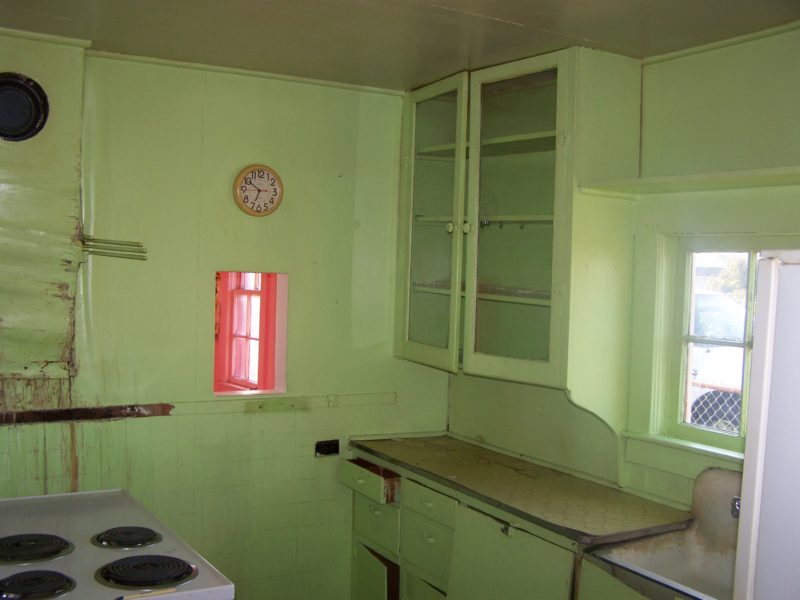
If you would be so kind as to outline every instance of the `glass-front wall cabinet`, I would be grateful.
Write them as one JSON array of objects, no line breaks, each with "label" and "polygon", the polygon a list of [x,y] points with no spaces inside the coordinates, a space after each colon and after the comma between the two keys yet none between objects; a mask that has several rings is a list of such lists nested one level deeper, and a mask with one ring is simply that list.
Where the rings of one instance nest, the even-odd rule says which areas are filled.
[{"label": "glass-front wall cabinet", "polygon": [[464,193],[466,153],[466,98],[467,74],[460,74],[411,94],[406,112],[410,128],[405,134],[407,139],[405,174],[406,193],[409,201],[404,216],[407,222],[406,272],[404,325],[402,354],[414,360],[453,371],[457,369],[462,310]]},{"label": "glass-front wall cabinet", "polygon": [[[408,236],[405,271],[408,277],[403,357],[455,371],[462,365],[465,372],[550,385],[542,371],[551,360],[553,329],[554,248],[559,248],[559,178],[562,147],[557,143],[560,129],[560,59],[559,55],[530,59],[470,73],[468,116],[465,107],[464,79],[451,79],[416,92],[406,114],[413,114],[413,143],[406,142],[406,194],[404,207]],[[459,143],[460,137],[468,134],[468,143]]]}]

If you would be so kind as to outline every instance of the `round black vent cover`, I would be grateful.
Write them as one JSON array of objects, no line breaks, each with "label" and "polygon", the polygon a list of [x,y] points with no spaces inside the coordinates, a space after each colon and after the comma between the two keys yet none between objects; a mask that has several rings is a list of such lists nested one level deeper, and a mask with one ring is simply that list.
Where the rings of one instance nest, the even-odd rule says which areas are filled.
[{"label": "round black vent cover", "polygon": [[11,141],[21,141],[32,137],[42,130],[47,120],[49,110],[49,106],[46,94],[40,85],[32,79],[20,74],[7,72],[0,74],[0,138]]}]

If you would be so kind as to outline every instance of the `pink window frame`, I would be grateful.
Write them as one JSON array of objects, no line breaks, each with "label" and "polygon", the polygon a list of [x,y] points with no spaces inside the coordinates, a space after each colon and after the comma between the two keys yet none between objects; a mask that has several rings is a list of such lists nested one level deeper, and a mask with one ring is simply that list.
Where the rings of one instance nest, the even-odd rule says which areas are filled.
[{"label": "pink window frame", "polygon": [[[276,273],[261,273],[261,291],[244,290],[240,284],[242,274],[238,272],[222,272],[217,274],[216,307],[215,306],[217,328],[215,334],[214,392],[232,394],[249,391],[264,392],[284,391],[285,383],[282,372],[278,382],[276,375],[276,367],[283,369],[285,362],[285,339],[278,340],[280,318],[285,324],[285,306],[279,308],[281,295],[285,295],[285,284],[280,286],[280,277],[286,277]],[[259,319],[259,351],[258,374],[256,383],[234,377],[232,361],[234,337],[233,330],[233,312],[234,298],[239,295],[259,296],[261,313]]]}]

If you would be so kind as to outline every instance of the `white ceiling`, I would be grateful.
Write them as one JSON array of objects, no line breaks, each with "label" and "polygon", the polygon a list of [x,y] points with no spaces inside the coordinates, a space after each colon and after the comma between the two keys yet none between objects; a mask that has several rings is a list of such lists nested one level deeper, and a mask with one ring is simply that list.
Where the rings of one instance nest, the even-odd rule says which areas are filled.
[{"label": "white ceiling", "polygon": [[758,31],[800,19],[800,0],[0,0],[0,26],[91,40],[94,49],[394,89],[411,89],[461,70],[478,68],[574,45],[590,46],[636,57],[653,56]]}]

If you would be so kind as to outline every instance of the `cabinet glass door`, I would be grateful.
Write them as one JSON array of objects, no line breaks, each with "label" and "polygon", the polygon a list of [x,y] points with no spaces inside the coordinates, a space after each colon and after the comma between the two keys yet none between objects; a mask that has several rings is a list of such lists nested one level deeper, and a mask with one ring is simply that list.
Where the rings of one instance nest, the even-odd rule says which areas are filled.
[{"label": "cabinet glass door", "polygon": [[406,158],[404,180],[406,201],[404,205],[408,250],[404,253],[408,264],[401,265],[407,278],[405,286],[405,325],[401,354],[407,358],[453,371],[457,370],[459,325],[462,305],[462,268],[464,185],[466,158],[466,73],[437,83],[412,93],[406,111],[406,118],[412,130],[406,132]]},{"label": "cabinet glass door", "polygon": [[552,296],[557,223],[559,216],[557,178],[560,149],[557,143],[559,127],[559,68],[557,62],[533,71],[531,59],[473,73],[471,88],[470,153],[470,200],[468,220],[471,228],[468,251],[467,278],[468,299],[464,365],[465,371],[539,383],[543,380],[529,367],[549,364],[551,348]]}]

